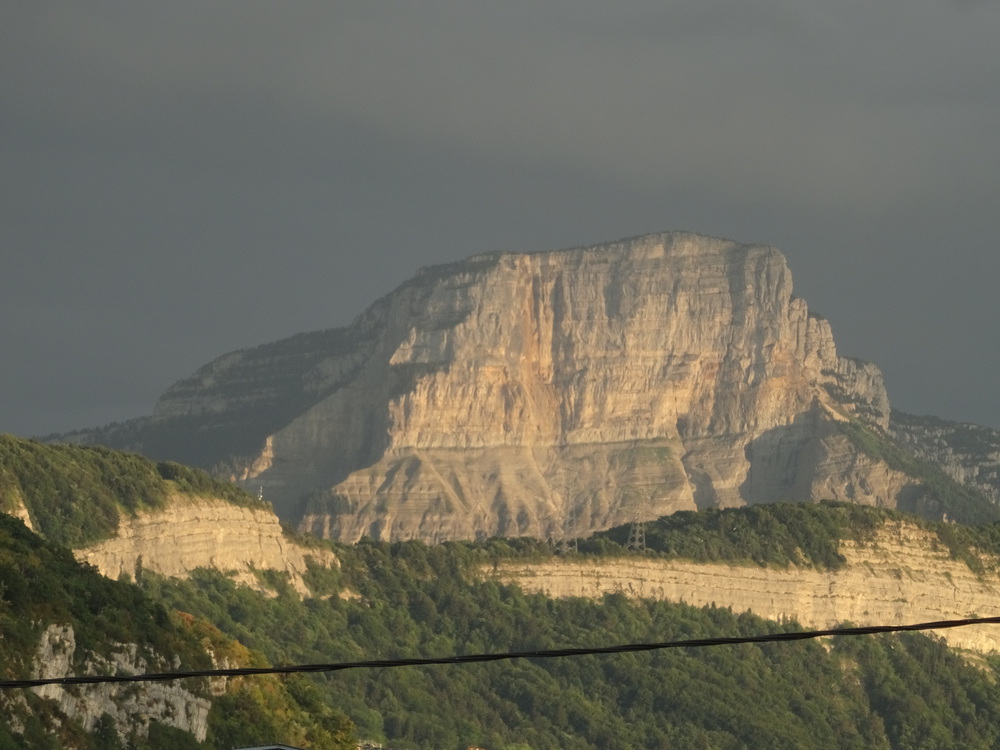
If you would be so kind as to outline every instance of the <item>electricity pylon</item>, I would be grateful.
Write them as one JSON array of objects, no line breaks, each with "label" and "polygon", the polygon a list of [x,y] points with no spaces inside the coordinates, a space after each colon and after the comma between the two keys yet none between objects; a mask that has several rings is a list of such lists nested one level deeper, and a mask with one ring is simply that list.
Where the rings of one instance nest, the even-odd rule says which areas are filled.
[{"label": "electricity pylon", "polygon": [[645,535],[645,523],[640,520],[639,510],[637,507],[631,526],[628,540],[626,546],[627,550],[633,552],[642,552],[646,550]]}]

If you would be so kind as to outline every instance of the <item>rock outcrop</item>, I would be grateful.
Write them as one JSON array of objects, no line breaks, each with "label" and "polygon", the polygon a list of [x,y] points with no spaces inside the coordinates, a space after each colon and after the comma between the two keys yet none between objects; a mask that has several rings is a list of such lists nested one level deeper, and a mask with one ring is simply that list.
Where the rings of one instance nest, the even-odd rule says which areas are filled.
[{"label": "rock outcrop", "polygon": [[174,496],[163,509],[139,512],[135,517],[122,516],[116,537],[75,552],[77,559],[95,566],[106,577],[135,579],[138,568],[168,576],[185,578],[198,567],[210,567],[229,573],[239,582],[258,589],[263,588],[254,571],[275,570],[287,574],[290,584],[302,595],[309,595],[302,575],[307,571],[307,557],[323,567],[338,564],[334,555],[327,549],[302,547],[286,537],[276,516],[265,510],[237,506],[218,499]]},{"label": "rock outcrop", "polygon": [[955,422],[934,417],[921,417],[892,410],[890,428],[893,435],[899,442],[921,457],[938,465],[957,482],[976,489],[996,503],[1000,505],[1000,432],[991,428],[973,424]]},{"label": "rock outcrop", "polygon": [[913,508],[922,492],[920,482],[859,450],[840,427],[852,419],[881,434],[889,425],[889,404],[879,371],[874,365],[838,357],[829,325],[793,295],[791,274],[782,255],[774,248],[671,232],[591,247],[536,254],[494,253],[427,270],[377,302],[347,328],[305,335],[224,356],[167,390],[150,418],[75,437],[213,468],[250,488],[262,487],[280,515],[302,521],[299,529],[350,543],[362,538],[442,540],[500,535],[582,535],[639,518],[653,518],[682,509],[825,499]]},{"label": "rock outcrop", "polygon": [[[190,691],[179,682],[143,682],[139,683],[105,683],[76,688],[68,688],[55,684],[32,688],[42,698],[53,700],[67,718],[79,720],[85,730],[92,731],[99,718],[110,715],[121,737],[131,734],[146,738],[151,723],[156,722],[190,733],[201,743],[206,739],[211,702],[207,696]],[[117,649],[108,656],[78,653],[74,630],[70,625],[51,624],[43,633],[33,662],[33,679],[49,679],[84,674],[91,675],[140,674],[152,671],[167,671],[169,664],[150,664],[146,656],[139,654],[136,644],[119,644]]]},{"label": "rock outcrop", "polygon": [[[599,597],[612,593],[680,602],[696,606],[721,606],[775,620],[793,619],[809,628],[826,629],[848,622],[858,625],[897,625],[965,618],[1000,616],[1000,577],[995,572],[977,576],[963,562],[953,559],[934,535],[906,523],[886,526],[872,544],[843,543],[840,552],[848,561],[840,570],[822,570],[809,567],[767,568],[751,565],[706,564],[638,556],[613,560],[560,559],[542,564],[509,563],[483,570],[483,575],[554,597]],[[936,631],[952,646],[986,652],[1000,650],[1000,628],[994,625],[981,625]]]},{"label": "rock outcrop", "polygon": [[352,456],[350,474],[331,477],[330,503],[304,518],[303,529],[350,542],[362,537],[442,539],[492,535],[554,535],[564,530],[581,535],[640,517],[652,518],[682,509],[786,500],[829,498],[893,505],[912,480],[866,460],[838,431],[837,420],[856,415],[884,427],[889,405],[876,368],[837,356],[828,324],[792,295],[791,275],[777,250],[688,235],[658,235],[600,247],[532,255],[494,255],[423,274],[367,314],[382,335],[356,378],[269,438],[268,451],[275,459],[262,471],[246,472],[275,496],[283,487],[302,492],[304,478],[316,487],[324,454]]},{"label": "rock outcrop", "polygon": [[9,511],[9,515],[19,519],[25,524],[28,529],[34,531],[34,529],[30,515],[30,513],[21,498],[18,499],[13,508]]}]

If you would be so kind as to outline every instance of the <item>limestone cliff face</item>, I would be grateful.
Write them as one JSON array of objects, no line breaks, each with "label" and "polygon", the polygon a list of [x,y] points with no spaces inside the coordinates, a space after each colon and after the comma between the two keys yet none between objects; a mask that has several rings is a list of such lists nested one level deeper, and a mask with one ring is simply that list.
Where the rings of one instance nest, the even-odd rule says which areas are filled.
[{"label": "limestone cliff face", "polygon": [[161,510],[141,512],[134,517],[122,517],[116,538],[74,552],[78,559],[95,566],[104,576],[115,578],[123,575],[134,579],[137,567],[164,575],[184,578],[195,568],[208,567],[231,573],[237,581],[256,588],[261,586],[252,571],[275,570],[287,573],[291,584],[301,595],[308,595],[302,576],[307,571],[307,556],[322,566],[336,565],[337,561],[330,551],[300,547],[286,538],[276,516],[267,511],[236,506],[217,499],[176,496]]},{"label": "limestone cliff face", "polygon": [[778,250],[690,234],[666,233],[580,249],[533,254],[496,253],[425,271],[376,303],[347,328],[304,335],[220,358],[169,389],[150,418],[75,437],[213,468],[255,490],[261,485],[282,516],[300,518],[299,501],[312,499],[299,528],[350,543],[362,537],[437,540],[494,535],[584,534],[613,525],[697,507],[825,498],[895,506],[919,488],[907,477],[861,455],[836,426],[849,416],[884,430],[890,408],[877,367],[838,356],[828,324],[793,295],[791,274]]},{"label": "limestone cliff face", "polygon": [[367,313],[381,333],[373,353],[355,379],[269,438],[272,459],[263,472],[246,472],[271,492],[323,485],[324,457],[338,453],[356,468],[345,476],[327,475],[332,500],[324,511],[306,516],[302,528],[349,542],[364,536],[431,540],[489,535],[550,535],[567,526],[578,535],[640,517],[651,518],[681,509],[820,497],[893,505],[903,477],[873,483],[834,423],[852,413],[884,426],[889,406],[876,368],[837,356],[828,324],[792,295],[791,274],[776,249],[671,233],[597,247],[531,255],[506,254],[476,257],[467,263],[424,273]]},{"label": "limestone cliff face", "polygon": [[[205,696],[189,691],[181,683],[163,682],[145,682],[136,684],[114,683],[91,685],[80,688],[67,688],[57,685],[48,685],[32,689],[40,697],[55,701],[60,711],[68,717],[80,721],[86,731],[92,731],[96,722],[106,713],[113,719],[121,736],[133,733],[146,738],[151,723],[156,722],[190,733],[201,743],[206,739],[211,701]],[[71,626],[52,624],[43,632],[33,663],[33,679],[50,679],[82,674],[136,674],[167,670],[171,665],[149,662],[155,655],[141,655],[135,644],[122,644],[109,656],[78,653],[74,630]]]},{"label": "limestone cliff face", "polygon": [[[910,624],[976,616],[985,617],[1000,616],[1000,577],[995,573],[977,577],[963,562],[953,560],[932,534],[910,525],[901,524],[884,528],[873,544],[846,544],[841,550],[848,563],[836,572],[794,566],[783,569],[633,557],[595,562],[564,559],[542,564],[511,563],[482,572],[531,591],[558,597],[580,596],[598,598],[610,592],[686,603],[695,606],[715,605],[753,613],[768,619],[795,619],[806,627],[825,629],[847,621],[857,625]],[[938,631],[952,646],[986,652],[1000,650],[1000,629],[985,625]]]},{"label": "limestone cliff face", "polygon": [[12,509],[8,511],[9,514],[21,520],[30,530],[34,531],[34,527],[29,512],[22,499],[18,498]]}]

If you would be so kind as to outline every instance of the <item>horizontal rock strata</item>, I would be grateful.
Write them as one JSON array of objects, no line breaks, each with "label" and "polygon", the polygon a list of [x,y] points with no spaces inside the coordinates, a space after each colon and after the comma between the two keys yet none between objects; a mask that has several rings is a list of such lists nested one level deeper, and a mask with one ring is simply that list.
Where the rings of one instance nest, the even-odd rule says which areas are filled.
[{"label": "horizontal rock strata", "polygon": [[218,499],[174,496],[162,510],[140,512],[135,516],[121,518],[116,538],[74,551],[77,558],[96,567],[104,576],[136,578],[137,567],[167,576],[184,578],[195,568],[208,567],[232,573],[237,581],[255,587],[261,587],[254,571],[277,570],[288,574],[291,585],[302,595],[309,594],[302,577],[307,569],[307,556],[322,565],[338,564],[335,558],[328,550],[301,547],[287,539],[276,516],[268,511],[237,506]]},{"label": "horizontal rock strata", "polygon": [[[548,596],[597,598],[612,593],[686,603],[695,606],[721,606],[775,620],[793,619],[809,628],[826,629],[848,621],[856,625],[896,625],[980,616],[1000,616],[1000,576],[994,573],[979,577],[960,561],[954,560],[932,535],[913,526],[899,525],[885,529],[872,544],[845,544],[840,552],[848,559],[843,569],[830,571],[804,567],[766,568],[749,565],[701,564],[680,560],[661,560],[639,556],[607,561],[561,559],[541,564],[503,564],[495,570],[484,570],[484,574]],[[986,625],[942,630],[937,633],[953,646],[984,652],[1000,650],[1000,626]]]}]

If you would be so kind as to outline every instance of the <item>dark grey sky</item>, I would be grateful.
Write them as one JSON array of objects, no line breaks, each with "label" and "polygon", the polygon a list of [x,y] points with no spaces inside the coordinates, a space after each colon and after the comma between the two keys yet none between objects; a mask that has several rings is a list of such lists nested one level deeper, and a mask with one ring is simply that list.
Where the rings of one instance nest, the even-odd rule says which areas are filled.
[{"label": "dark grey sky", "polygon": [[0,31],[0,234],[4,261],[0,281],[0,430],[28,435],[95,425],[148,413],[161,390],[217,355],[303,331],[342,325],[421,266],[495,249],[531,251],[594,243],[653,231],[681,229],[777,246],[789,258],[798,294],[830,319],[840,353],[878,362],[897,408],[1000,427],[998,281],[1000,274],[1000,3],[915,0],[618,2],[253,2],[174,2],[7,3]]}]

